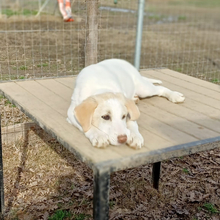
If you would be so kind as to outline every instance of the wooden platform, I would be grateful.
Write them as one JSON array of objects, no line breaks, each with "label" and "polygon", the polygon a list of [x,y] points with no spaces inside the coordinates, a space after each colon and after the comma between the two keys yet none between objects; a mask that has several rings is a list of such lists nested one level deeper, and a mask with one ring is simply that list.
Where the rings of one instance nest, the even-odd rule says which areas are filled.
[{"label": "wooden platform", "polygon": [[110,146],[105,149],[99,149],[92,147],[88,139],[77,129],[73,126],[67,123],[66,119],[74,84],[75,77],[71,77],[61,78],[20,81],[3,83],[0,84],[0,91],[13,103],[31,118],[41,127],[56,138],[62,144],[77,156],[81,160],[86,163],[92,168],[113,171],[133,167],[151,162],[162,161],[166,159],[185,155],[199,151],[206,150],[208,146],[201,146],[201,144],[212,142],[220,140],[220,86],[194,78],[166,69],[157,69],[153,70],[142,70],[141,74],[148,77],[162,80],[164,86],[184,94],[186,98],[185,102],[181,104],[174,104],[163,98],[155,97],[141,100],[138,105],[141,112],[141,116],[138,122],[141,134],[143,135],[145,142],[144,147],[139,150],[134,150],[125,145],[121,146]]}]

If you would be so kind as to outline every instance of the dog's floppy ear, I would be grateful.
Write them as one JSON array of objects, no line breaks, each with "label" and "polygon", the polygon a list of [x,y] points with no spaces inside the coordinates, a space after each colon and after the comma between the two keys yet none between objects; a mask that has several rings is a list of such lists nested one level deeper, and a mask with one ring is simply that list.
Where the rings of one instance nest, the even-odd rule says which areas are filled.
[{"label": "dog's floppy ear", "polygon": [[98,105],[98,104],[94,98],[90,97],[85,100],[79,105],[74,109],[74,114],[77,120],[80,124],[83,129],[84,132],[86,132],[90,129],[92,120],[92,117],[95,110]]},{"label": "dog's floppy ear", "polygon": [[137,106],[133,100],[129,99],[128,99],[121,93],[116,93],[115,96],[122,100],[125,105],[127,108],[130,116],[130,120],[134,121],[138,119],[140,116],[140,112]]},{"label": "dog's floppy ear", "polygon": [[126,99],[125,105],[127,108],[130,116],[130,120],[134,121],[138,119],[140,116],[140,112],[137,106],[133,100]]}]

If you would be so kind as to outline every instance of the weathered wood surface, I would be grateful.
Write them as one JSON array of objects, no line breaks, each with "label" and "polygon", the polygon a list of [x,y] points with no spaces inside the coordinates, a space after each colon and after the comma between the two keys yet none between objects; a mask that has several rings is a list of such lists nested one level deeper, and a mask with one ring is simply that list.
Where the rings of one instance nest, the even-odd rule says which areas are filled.
[{"label": "weathered wood surface", "polygon": [[186,155],[210,148],[206,146],[199,146],[202,144],[220,140],[220,86],[184,75],[177,72],[166,69],[157,69],[155,70],[142,70],[141,74],[148,77],[162,80],[164,86],[183,93],[186,97],[185,102],[180,104],[174,104],[163,98],[157,97],[148,98],[140,101],[138,105],[141,112],[141,116],[138,122],[140,130],[145,140],[144,148],[138,150],[134,150],[125,145],[121,146],[110,146],[105,149],[99,149],[92,147],[87,138],[77,129],[73,126],[67,123],[66,119],[74,84],[75,77],[48,79],[2,83],[0,85],[0,91],[11,101],[19,107],[40,126],[55,137],[67,148],[83,161],[93,168],[98,167],[109,169],[113,171],[136,166],[150,162],[156,162],[173,157]]}]

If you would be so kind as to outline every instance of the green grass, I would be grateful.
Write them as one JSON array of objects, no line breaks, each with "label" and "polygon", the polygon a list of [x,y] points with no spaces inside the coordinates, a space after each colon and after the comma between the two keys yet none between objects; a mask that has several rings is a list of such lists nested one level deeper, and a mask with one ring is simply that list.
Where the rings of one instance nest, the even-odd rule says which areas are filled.
[{"label": "green grass", "polygon": [[10,17],[14,15],[18,15],[18,12],[14,11],[13,11],[10,9],[3,9],[2,12],[2,14],[7,15],[7,17]]},{"label": "green grass", "polygon": [[187,174],[189,174],[189,170],[187,168],[183,168],[183,172]]},{"label": "green grass", "polygon": [[25,16],[35,15],[39,12],[32,10],[34,11],[27,9],[25,9],[20,13]]},{"label": "green grass", "polygon": [[214,79],[210,81],[214,83],[219,83],[220,81],[219,79]]},{"label": "green grass", "polygon": [[206,209],[210,214],[213,214],[220,213],[217,208],[214,208],[216,207],[212,204],[210,203],[207,203],[203,204],[202,208]]},{"label": "green grass", "polygon": [[87,214],[77,214],[73,215],[69,212],[71,211],[62,210],[58,210],[53,214],[51,214],[53,215],[49,217],[48,220],[61,220],[68,219],[73,216],[74,218],[72,219],[77,220],[85,220],[89,218],[91,218],[91,216]]},{"label": "green grass", "polygon": [[2,12],[2,14],[7,15],[7,17],[10,17],[14,15],[22,15],[27,16],[36,15],[37,13],[37,11],[33,11],[28,9],[25,9],[21,11],[14,11],[10,9],[3,9]]},{"label": "green grass", "polygon": [[71,213],[69,211],[57,210],[52,216],[47,219],[50,220],[62,220],[66,218],[71,217]]},{"label": "green grass", "polygon": [[18,68],[21,70],[27,70],[27,67],[23,65]]},{"label": "green grass", "polygon": [[74,216],[74,220],[84,220],[92,216],[85,214],[78,214]]},{"label": "green grass", "polygon": [[5,105],[10,105],[12,103],[8,100],[6,100],[5,103]]},{"label": "green grass", "polygon": [[37,67],[47,67],[49,65],[46,63],[41,63],[43,64],[38,64]]},{"label": "green grass", "polygon": [[220,1],[218,0],[193,0],[195,1],[189,0],[174,0],[169,2],[170,5],[181,6],[193,6],[203,8],[209,8],[220,7]]},{"label": "green grass", "polygon": [[109,206],[111,210],[115,205],[115,202],[113,201],[109,201]]},{"label": "green grass", "polygon": [[186,16],[178,16],[178,21],[185,21],[186,20]]},{"label": "green grass", "polygon": [[182,72],[182,68],[181,67],[177,67],[173,69],[178,72]]},{"label": "green grass", "polygon": [[159,21],[165,18],[167,18],[167,16],[163,15],[152,15],[148,16],[148,19],[155,20],[155,21]]},{"label": "green grass", "polygon": [[[17,107],[15,105],[10,102],[10,101],[6,99],[4,105],[6,106],[11,105],[11,107]],[[2,95],[0,95],[0,100],[4,99],[5,97]]]},{"label": "green grass", "polygon": [[19,79],[25,79],[25,76],[20,76]]}]

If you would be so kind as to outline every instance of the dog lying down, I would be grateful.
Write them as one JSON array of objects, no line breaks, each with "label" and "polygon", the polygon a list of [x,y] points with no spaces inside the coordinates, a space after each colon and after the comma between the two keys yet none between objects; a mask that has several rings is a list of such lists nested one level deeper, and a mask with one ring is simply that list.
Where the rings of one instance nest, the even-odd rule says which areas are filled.
[{"label": "dog lying down", "polygon": [[138,99],[138,97],[143,98],[154,96],[160,96],[165,97],[172,102],[177,103],[183,102],[185,98],[181,93],[172,91],[162,86],[156,86],[152,83],[160,84],[163,83],[159,80],[151,79],[141,76],[137,69],[129,63],[123,60],[117,59],[108,59],[97,64],[91,65],[83,69],[79,74],[76,80],[75,87],[71,99],[71,104],[68,110],[68,116],[67,121],[77,127],[80,131],[84,132],[86,137],[89,139],[93,146],[100,148],[104,148],[110,144],[115,145],[126,144],[131,147],[137,149],[142,148],[144,141],[142,135],[139,133],[138,126],[136,121],[140,115],[139,109],[135,103]]}]

